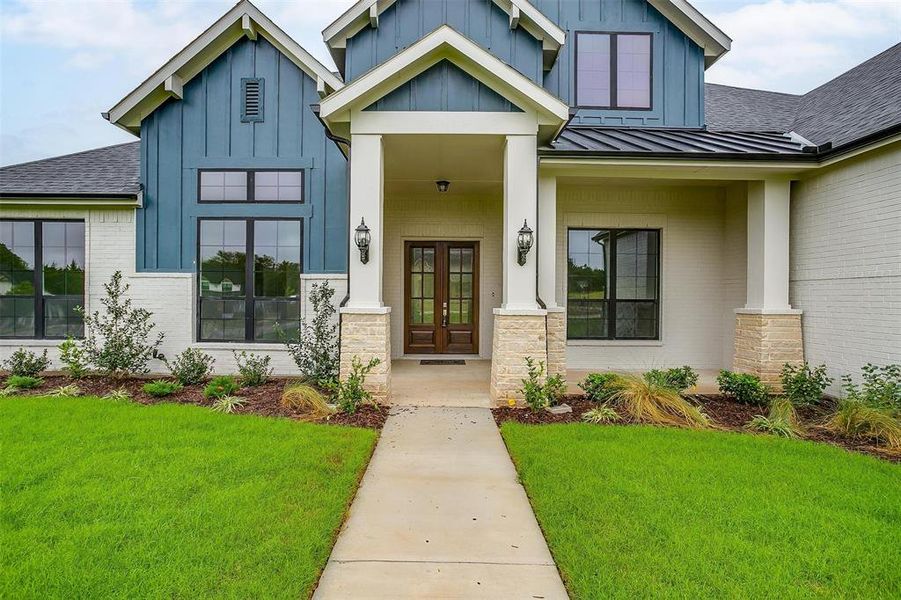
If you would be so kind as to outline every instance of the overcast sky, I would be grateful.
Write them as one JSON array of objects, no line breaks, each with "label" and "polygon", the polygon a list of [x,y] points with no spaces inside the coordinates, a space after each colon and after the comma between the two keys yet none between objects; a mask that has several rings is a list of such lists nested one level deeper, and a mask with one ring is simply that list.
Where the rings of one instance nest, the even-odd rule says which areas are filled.
[{"label": "overcast sky", "polygon": [[[0,0],[0,166],[137,139],[102,120],[99,113],[107,110],[235,3],[231,0]],[[693,0],[693,4],[733,39],[732,50],[706,73],[706,81],[802,94],[901,40],[901,0]],[[354,0],[257,0],[256,5],[311,53],[333,69],[320,32]]]}]

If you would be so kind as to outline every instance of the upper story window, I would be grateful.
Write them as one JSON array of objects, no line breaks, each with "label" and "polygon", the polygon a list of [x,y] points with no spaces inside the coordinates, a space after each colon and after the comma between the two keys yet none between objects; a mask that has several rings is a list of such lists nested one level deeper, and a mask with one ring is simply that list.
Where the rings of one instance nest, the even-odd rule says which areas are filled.
[{"label": "upper story window", "polygon": [[199,175],[199,185],[198,198],[200,202],[284,202],[303,203],[303,170],[200,170]]},{"label": "upper story window", "polygon": [[577,32],[576,37],[576,105],[582,107],[612,109],[652,109],[651,87],[652,79],[652,36],[648,33],[605,33]]}]

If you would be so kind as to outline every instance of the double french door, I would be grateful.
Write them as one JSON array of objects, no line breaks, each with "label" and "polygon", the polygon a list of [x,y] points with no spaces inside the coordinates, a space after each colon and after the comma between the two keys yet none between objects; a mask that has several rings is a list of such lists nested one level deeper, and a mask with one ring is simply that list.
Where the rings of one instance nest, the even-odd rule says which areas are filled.
[{"label": "double french door", "polygon": [[404,352],[410,354],[478,354],[478,249],[478,242],[421,241],[408,241],[405,245],[405,305]]}]

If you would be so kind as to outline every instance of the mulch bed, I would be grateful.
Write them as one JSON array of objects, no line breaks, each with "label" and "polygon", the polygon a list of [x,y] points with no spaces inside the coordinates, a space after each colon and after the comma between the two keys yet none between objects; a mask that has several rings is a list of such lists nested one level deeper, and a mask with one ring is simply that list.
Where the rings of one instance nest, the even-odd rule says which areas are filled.
[{"label": "mulch bed", "polygon": [[[251,414],[263,416],[280,417],[331,424],[381,429],[388,415],[388,407],[364,404],[355,414],[335,414],[325,418],[314,418],[308,413],[285,407],[280,404],[280,398],[285,385],[294,380],[285,378],[274,378],[258,386],[242,388],[235,394],[246,400],[245,404],[235,409],[234,414]],[[210,407],[214,401],[203,396],[203,385],[186,386],[179,391],[166,397],[153,397],[143,392],[143,385],[155,378],[130,378],[117,380],[96,376],[91,376],[76,380],[62,375],[43,376],[43,383],[37,388],[25,391],[22,395],[38,395],[45,394],[61,386],[76,385],[85,396],[102,396],[121,387],[130,393],[133,402],[148,405],[166,402]]]},{"label": "mulch bed", "polygon": [[[829,405],[799,407],[797,411],[800,423],[807,430],[802,439],[831,444],[852,451],[870,455],[887,461],[901,463],[901,453],[875,446],[865,440],[849,439],[826,430],[821,425],[829,413]],[[746,433],[752,433],[746,427],[755,416],[767,414],[767,408],[763,406],[742,404],[722,395],[698,395],[689,397],[711,418],[717,429]],[[526,408],[497,407],[492,410],[496,423],[500,425],[507,420],[525,424],[555,424],[581,422],[583,414],[597,405],[581,395],[567,395],[560,401],[572,407],[572,412],[558,415],[545,411],[534,412]],[[622,420],[621,424],[635,424],[621,413]]]}]

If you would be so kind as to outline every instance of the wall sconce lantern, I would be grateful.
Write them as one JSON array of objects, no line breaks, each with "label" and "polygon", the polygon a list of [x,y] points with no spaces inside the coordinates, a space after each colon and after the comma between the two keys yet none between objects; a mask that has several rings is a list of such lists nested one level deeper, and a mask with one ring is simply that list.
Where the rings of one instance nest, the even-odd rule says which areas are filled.
[{"label": "wall sconce lantern", "polygon": [[449,188],[450,182],[446,180],[439,180],[435,182],[439,193],[446,193]]},{"label": "wall sconce lantern", "polygon": [[361,218],[361,223],[355,230],[354,240],[356,245],[360,251],[360,260],[362,264],[367,264],[369,260],[369,250],[371,238],[370,231],[363,218]]},{"label": "wall sconce lantern", "polygon": [[518,259],[518,264],[521,266],[525,265],[527,255],[531,249],[533,244],[533,233],[532,229],[528,227],[526,220],[524,220],[524,224],[518,233],[517,239]]}]

